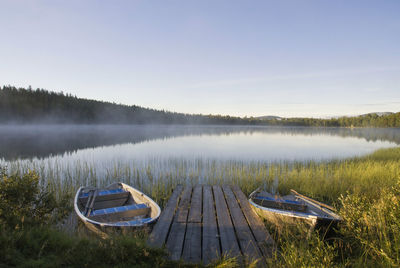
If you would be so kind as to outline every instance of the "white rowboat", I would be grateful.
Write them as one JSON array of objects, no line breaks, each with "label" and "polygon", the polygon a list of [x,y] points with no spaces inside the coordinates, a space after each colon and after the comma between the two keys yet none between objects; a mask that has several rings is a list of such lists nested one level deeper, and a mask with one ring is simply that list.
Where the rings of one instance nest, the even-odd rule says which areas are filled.
[{"label": "white rowboat", "polygon": [[121,182],[114,183],[105,188],[83,187],[79,188],[75,196],[74,203],[74,208],[76,213],[89,229],[98,233],[102,233],[108,227],[113,227],[125,229],[132,227],[142,227],[154,223],[160,216],[161,210],[157,203],[140,191],[126,184]]},{"label": "white rowboat", "polygon": [[280,197],[281,196],[276,196],[264,191],[259,191],[258,189],[249,195],[249,201],[253,208],[260,216],[277,225],[281,224],[283,222],[296,222],[297,220],[301,220],[309,224],[312,228],[332,225],[342,220],[341,217],[334,212],[334,208],[302,195],[291,189],[292,194]]}]

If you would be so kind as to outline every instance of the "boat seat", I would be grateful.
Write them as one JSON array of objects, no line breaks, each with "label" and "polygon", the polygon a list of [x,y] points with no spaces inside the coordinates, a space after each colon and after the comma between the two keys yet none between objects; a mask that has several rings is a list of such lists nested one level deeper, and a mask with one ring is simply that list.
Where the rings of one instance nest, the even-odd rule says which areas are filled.
[{"label": "boat seat", "polygon": [[121,221],[121,219],[138,216],[143,216],[149,214],[150,210],[150,207],[145,204],[141,203],[143,204],[134,204],[123,206],[109,208],[101,209],[94,210],[90,213],[89,218],[94,220],[115,221]]},{"label": "boat seat", "polygon": [[274,198],[263,196],[254,196],[253,199],[257,203],[262,206],[279,209],[290,210],[295,211],[304,212],[307,210],[307,206],[301,202],[299,201],[283,199],[278,198]]},{"label": "boat seat", "polygon": [[256,196],[252,198],[259,199],[260,199],[272,201],[286,203],[299,204],[303,204],[299,201],[291,200],[286,199],[274,198],[263,196]]},{"label": "boat seat", "polygon": [[[110,207],[114,207],[121,206],[126,203],[131,193],[122,189],[113,189],[111,190],[103,190],[98,192],[95,198],[95,201],[93,209],[98,210],[98,209],[102,209]],[[80,195],[79,199],[82,205],[86,204],[87,201],[89,197],[89,193],[84,193]]]},{"label": "boat seat", "polygon": [[151,221],[153,219],[151,218],[141,218],[143,219],[139,219],[128,221],[122,221],[114,223],[112,223],[116,226],[131,226],[142,225],[147,223]]},{"label": "boat seat", "polygon": [[[98,191],[96,198],[96,199],[100,199],[105,200],[114,199],[119,196],[125,196],[129,195],[129,192],[122,189],[113,189],[111,190],[106,190]],[[85,193],[83,193],[78,197],[81,199],[85,199],[89,197],[89,192]]]}]

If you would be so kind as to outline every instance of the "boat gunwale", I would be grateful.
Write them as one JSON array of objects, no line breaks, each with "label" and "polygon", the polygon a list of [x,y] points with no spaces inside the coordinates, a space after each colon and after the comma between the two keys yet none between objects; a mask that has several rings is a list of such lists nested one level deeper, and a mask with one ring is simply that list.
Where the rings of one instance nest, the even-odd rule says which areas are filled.
[{"label": "boat gunwale", "polygon": [[329,217],[324,217],[320,215],[314,215],[310,213],[298,212],[289,210],[270,208],[259,205],[253,201],[253,196],[257,193],[258,193],[260,188],[258,188],[250,194],[248,200],[250,204],[254,207],[263,211],[281,215],[283,216],[287,216],[295,218],[299,218],[307,220],[322,220],[341,221],[342,219],[341,217],[332,211],[323,208],[319,205],[314,203],[310,200],[307,200],[297,195],[293,195],[299,198],[305,202],[309,205],[313,206],[316,208],[329,215]]},{"label": "boat gunwale", "polygon": [[310,220],[314,220],[319,218],[318,216],[310,214],[303,213],[301,212],[297,212],[285,210],[275,209],[261,206],[253,202],[251,198],[249,198],[249,201],[251,205],[259,209],[281,215],[286,216],[294,217],[299,218]]},{"label": "boat gunwale", "polygon": [[157,203],[152,199],[144,193],[129,185],[121,182],[116,182],[118,183],[113,183],[107,186],[106,188],[108,188],[114,185],[119,185],[123,187],[134,191],[136,194],[140,195],[151,202],[156,208],[157,212],[156,216],[152,217],[150,221],[146,221],[145,223],[125,225],[121,226],[122,225],[117,223],[119,222],[112,223],[108,223],[100,222],[93,220],[92,220],[87,217],[83,215],[78,206],[78,202],[79,196],[82,190],[87,188],[91,188],[95,189],[94,187],[88,186],[87,187],[81,186],[77,191],[74,200],[74,209],[78,216],[85,222],[102,227],[139,227],[143,226],[148,225],[156,221],[159,217],[161,213],[161,210]]}]

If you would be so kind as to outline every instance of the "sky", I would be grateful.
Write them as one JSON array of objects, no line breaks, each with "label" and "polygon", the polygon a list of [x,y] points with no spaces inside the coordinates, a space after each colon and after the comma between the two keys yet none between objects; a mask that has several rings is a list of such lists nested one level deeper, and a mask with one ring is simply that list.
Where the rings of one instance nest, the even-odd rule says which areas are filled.
[{"label": "sky", "polygon": [[288,117],[302,116],[313,117],[325,117],[362,114],[372,112],[400,112],[400,0],[331,0],[283,0],[279,1],[257,0],[209,0],[112,1],[70,0],[66,1],[0,0],[0,85],[39,88],[70,93],[79,97],[186,113],[217,114],[237,116],[257,116],[274,115]]}]

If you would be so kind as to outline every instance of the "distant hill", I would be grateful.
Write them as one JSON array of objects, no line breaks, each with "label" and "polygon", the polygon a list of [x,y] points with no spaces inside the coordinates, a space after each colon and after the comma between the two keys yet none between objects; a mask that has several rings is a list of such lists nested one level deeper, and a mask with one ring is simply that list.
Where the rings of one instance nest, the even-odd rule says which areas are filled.
[{"label": "distant hill", "polygon": [[360,115],[361,116],[371,116],[375,115],[380,116],[390,115],[394,113],[392,112],[371,112],[373,113],[369,113]]},{"label": "distant hill", "polygon": [[268,116],[263,116],[255,117],[256,119],[263,120],[281,120],[282,118],[282,117],[270,115],[266,115]]}]

